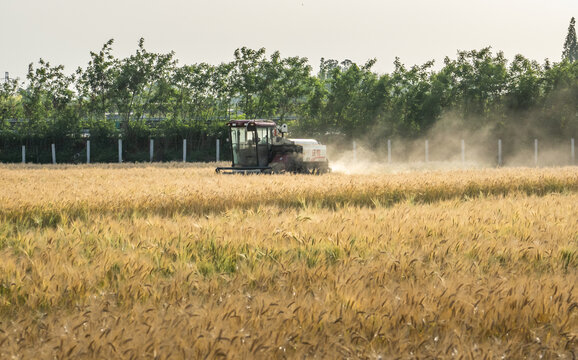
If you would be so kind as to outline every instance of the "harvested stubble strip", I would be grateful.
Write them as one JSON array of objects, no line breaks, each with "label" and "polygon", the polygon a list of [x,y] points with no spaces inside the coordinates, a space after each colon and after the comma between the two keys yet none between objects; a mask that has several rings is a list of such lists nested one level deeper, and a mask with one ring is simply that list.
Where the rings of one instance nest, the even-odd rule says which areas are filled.
[{"label": "harvested stubble strip", "polygon": [[57,170],[19,170],[3,169],[0,184],[0,219],[7,222],[36,226],[51,226],[73,219],[82,219],[103,214],[112,214],[120,217],[154,215],[171,216],[178,214],[199,215],[214,214],[233,209],[255,209],[261,206],[275,206],[283,208],[297,208],[308,205],[334,209],[344,206],[386,206],[401,202],[428,203],[457,198],[471,198],[493,195],[506,195],[519,192],[528,195],[537,195],[578,191],[578,169],[574,167],[549,169],[496,169],[399,174],[355,175],[331,174],[323,176],[219,176],[206,173],[206,169],[140,168],[101,169],[97,168]]}]

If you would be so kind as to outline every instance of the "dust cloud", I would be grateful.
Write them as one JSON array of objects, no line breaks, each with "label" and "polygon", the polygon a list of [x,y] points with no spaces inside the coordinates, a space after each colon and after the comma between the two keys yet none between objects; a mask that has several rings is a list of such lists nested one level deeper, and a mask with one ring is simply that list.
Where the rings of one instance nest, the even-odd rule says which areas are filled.
[{"label": "dust cloud", "polygon": [[363,139],[328,144],[328,155],[331,168],[333,172],[348,174],[364,174],[397,173],[420,171],[437,171],[463,169],[473,169],[497,167],[544,167],[576,165],[575,152],[572,158],[571,137],[561,140],[545,136],[538,136],[539,132],[530,125],[535,122],[530,121],[527,126],[518,126],[513,134],[499,135],[494,124],[485,124],[483,119],[478,120],[476,128],[467,127],[459,117],[451,113],[447,113],[429,130],[426,136],[416,139],[385,138],[379,141]]}]

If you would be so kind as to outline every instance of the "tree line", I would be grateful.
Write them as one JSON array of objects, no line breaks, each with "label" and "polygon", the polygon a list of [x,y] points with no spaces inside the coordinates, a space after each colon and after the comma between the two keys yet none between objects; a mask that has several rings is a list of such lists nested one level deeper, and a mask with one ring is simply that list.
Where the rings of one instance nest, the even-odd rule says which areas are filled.
[{"label": "tree line", "polygon": [[433,62],[407,67],[396,57],[392,73],[380,74],[374,71],[375,58],[361,64],[346,60],[321,59],[318,72],[314,75],[307,57],[282,57],[278,50],[268,55],[265,49],[238,48],[232,61],[215,65],[204,63],[179,66],[174,53],[156,53],[147,51],[141,38],[134,54],[120,60],[112,54],[114,40],[107,41],[99,51],[91,52],[89,64],[68,75],[62,65],[53,65],[42,59],[29,66],[25,84],[18,79],[6,79],[0,89],[0,161],[17,160],[17,145],[27,145],[41,162],[41,147],[56,142],[71,157],[81,149],[88,134],[92,143],[111,152],[102,154],[102,162],[116,152],[111,142],[120,137],[126,139],[128,159],[137,161],[148,157],[148,139],[159,139],[160,159],[171,159],[172,153],[179,153],[182,139],[188,139],[193,152],[199,151],[199,159],[210,159],[215,138],[227,138],[226,121],[237,118],[267,118],[289,123],[294,133],[310,137],[338,137],[348,140],[361,138],[373,144],[388,138],[416,138],[424,135],[442,121],[451,118],[455,131],[487,131],[504,138],[523,135],[559,138],[578,135],[578,48],[576,43],[575,22],[572,17],[560,62],[539,62],[517,55],[509,62],[501,51],[495,52],[490,48],[458,52],[456,58],[446,57],[441,68],[436,69]]}]

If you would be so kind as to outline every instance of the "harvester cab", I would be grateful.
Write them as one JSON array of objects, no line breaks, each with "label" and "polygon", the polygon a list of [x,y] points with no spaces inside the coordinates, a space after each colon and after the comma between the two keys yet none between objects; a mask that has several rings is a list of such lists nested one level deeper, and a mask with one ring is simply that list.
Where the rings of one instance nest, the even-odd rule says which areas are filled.
[{"label": "harvester cab", "polygon": [[234,120],[229,122],[232,157],[232,167],[220,167],[216,168],[216,173],[240,173],[244,174],[255,173],[281,173],[285,172],[298,173],[324,173],[330,171],[326,154],[326,146],[320,144],[314,139],[288,139],[284,136],[287,132],[287,124],[279,126],[274,122],[269,120]]}]

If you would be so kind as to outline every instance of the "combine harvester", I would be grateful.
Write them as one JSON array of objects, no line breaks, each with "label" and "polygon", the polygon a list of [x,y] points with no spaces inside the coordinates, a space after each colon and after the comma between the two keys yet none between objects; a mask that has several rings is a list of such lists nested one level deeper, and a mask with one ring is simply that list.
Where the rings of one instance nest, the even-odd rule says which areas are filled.
[{"label": "combine harvester", "polygon": [[268,120],[233,120],[227,123],[230,129],[230,137],[232,152],[232,167],[216,167],[216,173],[236,174],[285,173],[320,174],[330,172],[327,156],[326,146],[313,139],[287,139],[284,135],[288,132],[285,124],[278,126],[275,122]]}]

